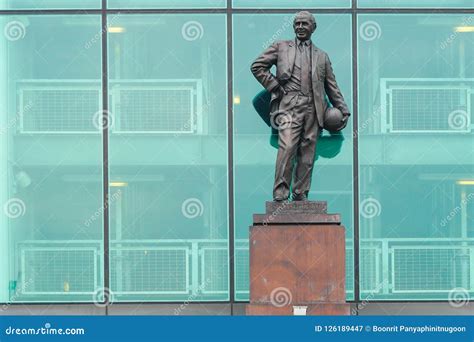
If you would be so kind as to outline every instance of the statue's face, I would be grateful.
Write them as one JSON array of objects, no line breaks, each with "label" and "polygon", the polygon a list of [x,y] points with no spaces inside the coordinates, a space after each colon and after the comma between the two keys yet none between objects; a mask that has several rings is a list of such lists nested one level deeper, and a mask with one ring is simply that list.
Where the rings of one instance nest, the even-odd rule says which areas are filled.
[{"label": "statue's face", "polygon": [[297,17],[295,20],[293,25],[296,36],[299,40],[304,41],[310,39],[311,36],[315,29],[314,24],[310,18],[306,17]]}]

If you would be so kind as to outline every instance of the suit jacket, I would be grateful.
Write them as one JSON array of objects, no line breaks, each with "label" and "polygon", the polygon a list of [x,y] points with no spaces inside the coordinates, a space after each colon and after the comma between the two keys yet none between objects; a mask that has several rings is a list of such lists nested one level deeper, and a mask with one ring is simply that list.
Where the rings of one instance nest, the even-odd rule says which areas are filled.
[{"label": "suit jacket", "polygon": [[[256,79],[271,93],[271,98],[270,107],[271,112],[278,110],[280,100],[276,91],[279,85],[283,86],[290,78],[292,74],[296,56],[296,44],[295,40],[276,41],[262,53],[251,65],[251,70]],[[328,106],[327,102],[325,101],[326,95],[333,106],[341,110],[341,112],[349,114],[349,110],[338,86],[336,80],[329,57],[326,52],[316,47],[313,42],[311,50],[311,67],[313,98],[319,125],[323,128],[324,113]],[[276,65],[276,76],[269,71],[273,65]]]}]

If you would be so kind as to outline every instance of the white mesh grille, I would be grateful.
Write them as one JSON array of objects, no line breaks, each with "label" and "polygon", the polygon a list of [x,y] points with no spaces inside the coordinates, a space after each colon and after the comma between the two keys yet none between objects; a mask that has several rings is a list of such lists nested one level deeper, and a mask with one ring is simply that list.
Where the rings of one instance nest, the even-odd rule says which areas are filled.
[{"label": "white mesh grille", "polygon": [[186,293],[189,291],[188,278],[188,258],[187,249],[183,248],[146,248],[111,250],[111,264],[117,266],[111,268],[111,283],[115,293],[138,293],[157,294],[168,293],[172,294],[179,293]]},{"label": "white mesh grille", "polygon": [[96,261],[96,253],[95,249],[75,249],[72,247],[67,249],[51,247],[45,247],[43,248],[35,248],[29,249],[25,248],[22,252],[22,261],[24,273],[23,294],[70,294],[93,293],[97,287],[97,279],[95,271],[97,266]]},{"label": "white mesh grille", "polygon": [[465,282],[469,284],[469,279],[464,278],[469,276],[468,270],[474,266],[469,264],[469,249],[435,247],[431,248],[399,248],[393,247],[393,279],[394,285],[393,292],[431,292],[448,291],[454,288],[466,286]]}]

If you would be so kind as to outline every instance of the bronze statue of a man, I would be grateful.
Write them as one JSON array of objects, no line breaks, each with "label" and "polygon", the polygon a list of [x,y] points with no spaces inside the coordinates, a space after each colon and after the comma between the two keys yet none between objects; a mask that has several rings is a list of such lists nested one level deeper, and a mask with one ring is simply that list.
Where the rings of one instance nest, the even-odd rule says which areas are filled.
[{"label": "bronze statue of a man", "polygon": [[[311,36],[316,29],[317,25],[314,17],[310,12],[302,11],[295,15],[293,26],[296,36],[294,40],[277,41],[265,50],[252,64],[251,71],[256,78],[271,94],[271,115],[284,115],[286,124],[281,125],[278,131],[278,151],[273,192],[273,201],[284,201],[289,199],[291,186],[293,201],[306,201],[309,192],[314,161],[317,141],[323,126],[324,114],[328,104],[325,99],[325,94],[333,106],[339,109],[343,114],[341,129],[346,126],[350,113],[335,79],[330,60],[326,52],[316,47],[311,40]],[[270,69],[276,64],[276,75],[271,74]]]}]

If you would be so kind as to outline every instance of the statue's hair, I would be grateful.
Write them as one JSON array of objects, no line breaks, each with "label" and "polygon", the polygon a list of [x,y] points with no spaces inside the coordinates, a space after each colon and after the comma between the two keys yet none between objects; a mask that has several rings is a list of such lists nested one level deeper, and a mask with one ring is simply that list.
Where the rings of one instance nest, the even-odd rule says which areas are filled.
[{"label": "statue's hair", "polygon": [[312,23],[313,23],[316,28],[317,25],[316,20],[313,14],[308,11],[299,11],[301,12],[297,12],[294,17],[294,22],[295,22],[297,18],[306,17],[304,18],[309,18]]}]

